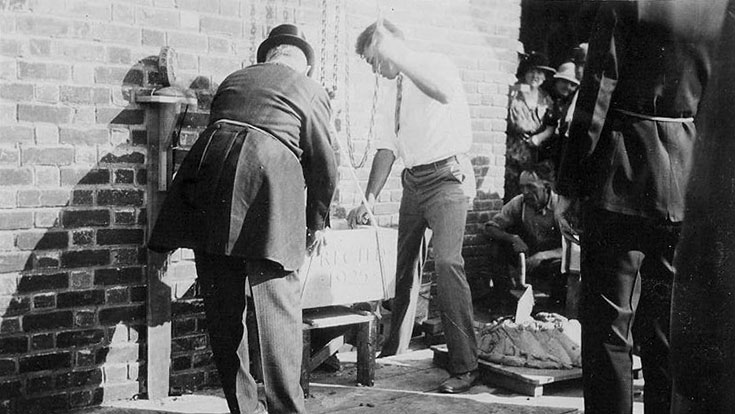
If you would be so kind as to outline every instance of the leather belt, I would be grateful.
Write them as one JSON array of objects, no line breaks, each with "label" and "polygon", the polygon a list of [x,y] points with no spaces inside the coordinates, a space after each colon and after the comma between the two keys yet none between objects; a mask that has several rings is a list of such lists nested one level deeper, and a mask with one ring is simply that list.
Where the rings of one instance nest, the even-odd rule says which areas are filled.
[{"label": "leather belt", "polygon": [[451,156],[434,162],[418,165],[407,169],[412,173],[416,173],[423,172],[431,170],[436,170],[449,164],[453,162],[460,162],[455,154]]}]

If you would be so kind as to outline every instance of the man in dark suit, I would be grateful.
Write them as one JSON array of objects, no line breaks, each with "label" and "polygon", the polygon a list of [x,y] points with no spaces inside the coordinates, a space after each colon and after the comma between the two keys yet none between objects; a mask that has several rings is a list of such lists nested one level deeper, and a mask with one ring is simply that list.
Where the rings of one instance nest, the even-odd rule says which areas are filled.
[{"label": "man in dark suit", "polygon": [[692,30],[678,30],[671,22],[688,22],[692,27],[703,26],[698,20],[714,13],[711,2],[641,0],[634,2],[600,2],[590,41],[586,66],[557,182],[557,191],[560,197],[556,212],[562,233],[570,239],[575,239],[573,205],[581,201],[581,269],[582,291],[580,314],[582,329],[583,383],[586,413],[632,413],[632,351],[635,343],[639,348],[645,384],[644,403],[646,413],[669,413],[672,388],[669,352],[670,305],[674,270],[673,260],[684,216],[684,196],[692,164],[692,151],[696,136],[694,121],[709,80],[715,42],[709,37],[692,35]]},{"label": "man in dark suit", "polygon": [[[211,345],[231,413],[305,413],[302,389],[299,384],[302,349],[300,286],[297,271],[305,258],[306,250],[319,245],[336,183],[337,170],[330,133],[331,107],[325,90],[308,77],[314,57],[312,49],[296,26],[285,24],[273,29],[268,38],[258,47],[257,64],[232,73],[222,82],[212,102],[209,125],[192,148],[176,175],[150,237],[149,249],[167,251],[181,247],[194,249],[198,278],[203,296]],[[256,383],[249,372],[248,337],[255,337],[244,326],[247,298],[252,298],[256,313],[267,408],[258,400]]]}]

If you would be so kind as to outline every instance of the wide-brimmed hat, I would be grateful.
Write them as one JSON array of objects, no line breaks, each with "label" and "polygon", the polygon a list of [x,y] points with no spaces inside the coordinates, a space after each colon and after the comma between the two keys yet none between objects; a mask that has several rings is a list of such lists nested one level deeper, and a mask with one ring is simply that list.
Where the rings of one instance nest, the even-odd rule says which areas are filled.
[{"label": "wide-brimmed hat", "polygon": [[563,62],[559,67],[553,77],[555,79],[562,79],[568,81],[577,85],[580,83],[575,74],[576,67],[575,63],[571,62]]},{"label": "wide-brimmed hat", "polygon": [[274,47],[283,44],[288,44],[293,45],[301,49],[304,53],[306,57],[308,66],[310,64],[309,74],[310,76],[314,68],[313,59],[314,61],[314,52],[312,47],[306,40],[305,36],[301,30],[296,26],[292,24],[282,24],[275,27],[270,31],[269,35],[259,46],[257,52],[257,62],[261,63],[265,61],[268,51]]},{"label": "wide-brimmed hat", "polygon": [[515,76],[520,80],[530,69],[538,69],[548,73],[549,74],[555,74],[555,69],[549,66],[548,59],[544,54],[537,52],[531,52],[527,54],[521,54],[518,69]]}]

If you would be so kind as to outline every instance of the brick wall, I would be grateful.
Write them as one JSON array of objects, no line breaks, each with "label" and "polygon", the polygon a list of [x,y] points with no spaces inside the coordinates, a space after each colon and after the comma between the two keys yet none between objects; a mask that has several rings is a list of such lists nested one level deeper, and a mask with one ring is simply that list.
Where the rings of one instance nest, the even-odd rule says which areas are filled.
[{"label": "brick wall", "polygon": [[[147,180],[146,105],[136,104],[134,96],[161,86],[155,58],[164,44],[178,51],[178,87],[196,92],[199,108],[189,110],[182,124],[182,144],[190,146],[205,123],[212,92],[227,74],[253,61],[255,49],[271,27],[286,21],[301,24],[318,53],[325,49],[324,71],[317,69],[317,79],[324,79],[328,87],[337,86],[334,103],[341,142],[342,178],[333,214],[338,218],[358,202],[358,193],[352,180],[345,145],[348,130],[359,155],[366,144],[374,80],[368,67],[351,52],[358,32],[377,17],[375,2],[330,1],[326,13],[319,0],[0,0],[0,413],[29,413],[86,406],[145,393],[146,253]],[[521,0],[471,0],[451,1],[407,0],[399,2],[381,2],[384,15],[403,27],[420,49],[442,51],[451,56],[461,69],[473,117],[474,140],[473,153],[479,196],[468,219],[465,253],[470,281],[480,290],[490,269],[483,257],[484,243],[476,233],[476,224],[501,205],[498,196],[502,189],[505,118],[508,86],[514,78]],[[178,391],[217,383],[207,342],[201,301],[197,298],[190,252],[176,252],[167,279],[174,288],[171,387]],[[379,200],[378,217],[383,225],[396,225],[400,185],[397,167]],[[356,172],[364,187],[371,160]]]}]

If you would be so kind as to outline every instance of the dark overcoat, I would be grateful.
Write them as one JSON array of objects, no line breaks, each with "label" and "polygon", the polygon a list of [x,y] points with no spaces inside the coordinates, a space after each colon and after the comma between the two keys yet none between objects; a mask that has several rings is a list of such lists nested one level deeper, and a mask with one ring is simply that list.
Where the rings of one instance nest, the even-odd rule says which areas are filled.
[{"label": "dark overcoat", "polygon": [[330,130],[331,110],[328,96],[322,87],[312,80],[286,66],[266,63],[251,66],[233,73],[223,81],[213,99],[208,126],[187,155],[175,176],[149,238],[148,247],[155,251],[167,251],[183,247],[209,253],[253,259],[265,259],[278,263],[286,270],[295,270],[302,264],[305,254],[307,228],[314,231],[324,228],[336,183],[337,171]]}]

